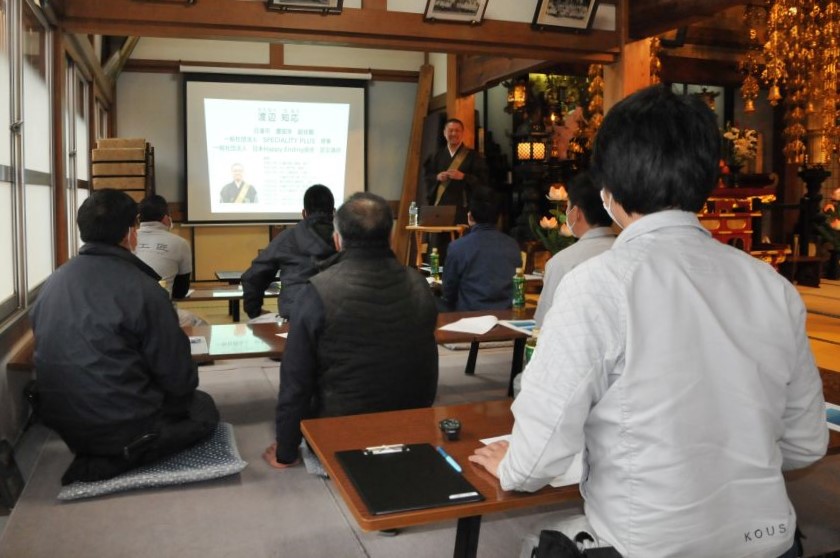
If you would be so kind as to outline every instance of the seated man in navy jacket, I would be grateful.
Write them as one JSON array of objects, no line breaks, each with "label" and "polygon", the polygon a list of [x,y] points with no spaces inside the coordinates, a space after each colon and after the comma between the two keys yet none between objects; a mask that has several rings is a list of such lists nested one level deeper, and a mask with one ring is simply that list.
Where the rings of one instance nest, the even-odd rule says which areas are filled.
[{"label": "seated man in navy jacket", "polygon": [[335,240],[339,252],[320,273],[314,276],[298,295],[296,309],[292,316],[280,374],[280,387],[276,412],[276,442],[265,451],[264,457],[271,466],[282,469],[297,462],[301,438],[300,421],[305,418],[349,415],[432,406],[435,397],[438,377],[438,354],[434,333],[437,315],[434,298],[425,279],[416,270],[400,265],[389,246],[393,217],[385,199],[369,193],[356,193],[337,210],[335,218]]},{"label": "seated man in navy jacket", "polygon": [[334,196],[328,187],[317,184],[308,188],[303,197],[303,220],[276,236],[270,243],[253,261],[249,269],[242,275],[243,305],[249,317],[254,318],[261,314],[265,289],[276,279],[278,269],[280,273],[281,290],[278,300],[278,310],[281,317],[288,320],[295,306],[295,299],[310,277],[317,273],[319,263],[336,253],[332,238],[333,230]]},{"label": "seated man in navy jacket", "polygon": [[30,314],[35,337],[34,360],[38,378],[39,412],[45,424],[57,432],[76,456],[64,475],[61,483],[104,480],[187,447],[213,433],[220,415],[209,395],[198,390],[197,369],[191,358],[190,341],[181,329],[167,290],[158,284],[159,276],[132,253],[137,243],[137,204],[123,191],[106,189],[93,192],[79,209],[77,221],[84,244],[78,255],[55,271],[44,285]]},{"label": "seated man in navy jacket", "polygon": [[511,307],[513,278],[517,268],[521,266],[521,257],[518,243],[511,237],[497,230],[496,223],[499,213],[498,196],[487,186],[475,189],[469,203],[468,222],[472,226],[465,236],[451,243],[443,274],[442,301],[445,309],[458,311],[503,309]]}]

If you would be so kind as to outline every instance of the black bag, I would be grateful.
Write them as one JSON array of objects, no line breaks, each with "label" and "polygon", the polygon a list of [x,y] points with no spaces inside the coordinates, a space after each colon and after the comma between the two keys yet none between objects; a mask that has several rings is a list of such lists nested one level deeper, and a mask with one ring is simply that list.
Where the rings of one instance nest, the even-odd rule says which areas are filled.
[{"label": "black bag", "polygon": [[531,558],[584,558],[584,554],[579,550],[577,544],[561,532],[553,530],[542,530],[540,533],[538,546],[533,549],[531,554]]},{"label": "black bag", "polygon": [[561,532],[553,530],[541,530],[538,545],[532,550],[531,558],[621,558],[620,554],[612,547],[591,548],[581,551],[577,543],[582,543],[586,540],[594,541],[588,533],[582,532],[575,536],[574,542]]}]

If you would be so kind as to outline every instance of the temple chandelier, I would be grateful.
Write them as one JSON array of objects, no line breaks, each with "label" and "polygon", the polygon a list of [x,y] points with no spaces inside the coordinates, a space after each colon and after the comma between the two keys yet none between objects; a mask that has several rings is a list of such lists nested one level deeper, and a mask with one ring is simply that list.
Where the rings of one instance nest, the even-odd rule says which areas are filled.
[{"label": "temple chandelier", "polygon": [[[746,112],[754,111],[754,103],[758,95],[759,79],[769,87],[768,101],[774,106],[781,101],[785,106],[784,153],[789,163],[803,164],[807,162],[806,127],[809,115],[816,116],[822,132],[821,151],[826,162],[837,156],[840,145],[840,96],[838,92],[838,64],[840,60],[840,0],[767,0],[765,7],[747,6],[745,14],[751,45],[740,67],[745,77],[741,90]],[[766,16],[766,41],[761,48],[758,32]]]}]

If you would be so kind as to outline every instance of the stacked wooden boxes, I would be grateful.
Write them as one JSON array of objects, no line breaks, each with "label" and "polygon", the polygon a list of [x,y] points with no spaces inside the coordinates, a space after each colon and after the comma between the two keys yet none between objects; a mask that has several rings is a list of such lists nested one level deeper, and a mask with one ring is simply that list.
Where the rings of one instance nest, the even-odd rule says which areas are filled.
[{"label": "stacked wooden boxes", "polygon": [[93,190],[111,188],[123,190],[137,201],[155,192],[154,177],[154,150],[143,138],[105,138],[97,140],[97,147],[92,150],[92,186]]}]

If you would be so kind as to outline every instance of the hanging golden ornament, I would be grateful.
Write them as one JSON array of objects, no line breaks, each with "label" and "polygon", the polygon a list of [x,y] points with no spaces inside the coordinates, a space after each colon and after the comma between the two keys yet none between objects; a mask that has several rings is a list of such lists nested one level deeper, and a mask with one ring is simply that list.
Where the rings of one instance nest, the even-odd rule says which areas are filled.
[{"label": "hanging golden ornament", "polygon": [[769,93],[767,98],[772,106],[776,106],[782,98],[780,91],[780,89],[778,85],[775,84],[770,87]]}]

